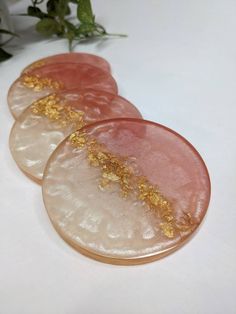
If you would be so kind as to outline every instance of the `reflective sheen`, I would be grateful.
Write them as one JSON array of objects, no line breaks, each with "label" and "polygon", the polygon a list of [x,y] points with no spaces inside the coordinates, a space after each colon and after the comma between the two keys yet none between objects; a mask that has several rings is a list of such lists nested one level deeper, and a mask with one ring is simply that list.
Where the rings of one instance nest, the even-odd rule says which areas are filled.
[{"label": "reflective sheen", "polygon": [[[120,264],[136,264],[154,260],[172,252],[186,242],[197,228],[205,215],[208,206],[210,195],[210,183],[208,173],[203,161],[195,149],[184,139],[174,132],[160,125],[148,121],[132,119],[119,119],[101,122],[85,127],[62,142],[51,156],[46,168],[43,181],[43,195],[46,208],[53,224],[61,236],[71,245],[86,255],[105,262]],[[163,214],[163,208],[156,200],[157,195],[170,204],[172,217]],[[147,195],[145,188],[140,190],[143,195],[138,195],[136,181],[141,178],[145,178],[145,183],[149,188]],[[124,196],[121,192],[123,183],[130,185],[130,193]],[[100,184],[104,178],[108,180],[104,186]],[[127,171],[125,167],[130,170],[131,175],[127,175]],[[100,157],[100,164],[95,160]],[[120,162],[120,169],[115,165]]]},{"label": "reflective sheen", "polygon": [[122,97],[101,91],[97,91],[89,89],[81,91],[76,89],[69,91],[56,93],[41,99],[32,104],[18,119],[13,126],[10,137],[10,150],[17,164],[24,172],[37,181],[41,181],[47,160],[58,144],[72,132],[87,124],[106,119],[118,117],[126,117],[141,118],[139,111],[128,101]]}]

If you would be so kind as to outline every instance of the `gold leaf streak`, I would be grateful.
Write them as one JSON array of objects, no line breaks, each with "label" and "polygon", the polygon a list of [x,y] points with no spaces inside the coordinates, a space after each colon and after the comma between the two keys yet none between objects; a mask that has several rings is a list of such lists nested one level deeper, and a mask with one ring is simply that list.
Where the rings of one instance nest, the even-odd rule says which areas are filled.
[{"label": "gold leaf streak", "polygon": [[113,184],[119,184],[122,196],[126,198],[132,193],[137,200],[141,200],[147,205],[149,209],[154,210],[156,214],[158,214],[161,220],[160,227],[161,230],[164,235],[169,238],[173,238],[178,232],[192,228],[193,224],[190,213],[185,214],[184,221],[181,225],[178,225],[173,212],[173,208],[171,204],[160,192],[158,188],[150,183],[146,177],[136,175],[131,167],[127,166],[128,159],[123,157],[119,157],[107,151],[105,147],[94,140],[89,140],[85,133],[74,132],[70,137],[70,141],[72,145],[80,148],[86,146],[87,152],[87,157],[90,165],[94,167],[99,167],[101,170],[101,179],[99,185],[100,189],[103,190]]},{"label": "gold leaf streak", "polygon": [[52,121],[56,121],[60,123],[62,127],[65,127],[69,125],[74,125],[72,126],[78,129],[82,128],[85,124],[84,117],[84,112],[74,110],[71,106],[67,105],[66,105],[65,101],[64,104],[56,94],[53,94],[38,100],[33,103],[31,107],[31,110],[34,114],[46,117]]}]

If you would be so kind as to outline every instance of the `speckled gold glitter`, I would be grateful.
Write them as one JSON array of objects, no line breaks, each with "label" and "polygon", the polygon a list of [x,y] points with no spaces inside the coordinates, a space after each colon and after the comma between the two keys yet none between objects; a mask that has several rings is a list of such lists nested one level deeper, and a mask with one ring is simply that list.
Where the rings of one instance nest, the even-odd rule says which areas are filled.
[{"label": "speckled gold glitter", "polygon": [[42,78],[38,75],[32,75],[24,74],[21,79],[24,86],[28,88],[32,89],[35,91],[40,91],[46,88],[50,88],[56,90],[62,87],[62,85],[60,82],[53,80],[49,78]]},{"label": "speckled gold glitter", "polygon": [[121,190],[122,197],[127,198],[132,193],[136,199],[143,202],[146,206],[157,214],[161,221],[159,225],[161,232],[168,238],[174,238],[176,235],[189,230],[193,228],[195,224],[190,213],[183,213],[183,216],[177,220],[175,216],[172,204],[162,195],[157,186],[151,184],[146,177],[137,175],[133,169],[128,165],[129,159],[121,156],[117,156],[107,151],[104,145],[100,144],[95,140],[89,140],[85,132],[82,133],[76,132],[71,135],[69,139],[72,145],[76,147],[86,147],[88,161],[91,166],[101,168],[101,178],[99,184],[99,188],[103,191],[111,186],[111,184],[118,184]]},{"label": "speckled gold glitter", "polygon": [[60,98],[55,94],[53,94],[36,101],[32,104],[31,109],[32,113],[36,114],[37,115],[44,116],[53,121],[57,121],[63,127],[70,125],[74,124],[76,128],[79,129],[85,125],[84,118],[84,112],[75,110],[64,102],[60,100]]}]

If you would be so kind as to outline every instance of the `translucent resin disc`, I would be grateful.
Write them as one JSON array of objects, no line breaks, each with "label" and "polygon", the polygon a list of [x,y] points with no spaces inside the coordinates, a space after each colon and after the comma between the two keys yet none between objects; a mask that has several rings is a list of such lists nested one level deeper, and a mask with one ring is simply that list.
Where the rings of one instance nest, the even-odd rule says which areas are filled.
[{"label": "translucent resin disc", "polygon": [[43,181],[43,196],[46,208],[53,224],[60,235],[72,246],[86,255],[105,262],[120,264],[136,264],[151,261],[166,255],[180,247],[192,234],[200,224],[206,212],[210,196],[210,182],[206,167],[201,157],[191,144],[174,132],[160,125],[147,121],[135,119],[116,119],[108,121],[103,121],[88,126],[72,134],[59,145],[50,158],[45,171]]},{"label": "translucent resin disc", "polygon": [[58,63],[86,63],[99,68],[107,72],[111,71],[109,63],[103,58],[92,54],[74,52],[76,53],[67,53],[59,54],[40,59],[34,62],[25,68],[22,72],[23,73],[27,73],[32,70],[47,64]]},{"label": "translucent resin disc", "polygon": [[28,73],[22,74],[12,85],[8,94],[8,102],[10,110],[15,118],[18,118],[21,113],[34,101],[56,91],[77,88],[83,89],[84,88],[91,88],[97,90],[101,90],[115,94],[118,92],[116,83],[112,76],[107,72],[93,66],[87,64],[69,63],[53,63],[36,68]]},{"label": "translucent resin disc", "polygon": [[20,168],[28,175],[37,181],[42,179],[43,173],[47,160],[58,144],[72,132],[82,127],[87,124],[106,119],[120,117],[126,117],[141,118],[139,111],[128,101],[120,96],[101,91],[97,91],[89,89],[81,91],[77,90],[66,91],[53,94],[45,97],[35,102],[22,113],[13,126],[10,138],[10,147],[13,157]]}]

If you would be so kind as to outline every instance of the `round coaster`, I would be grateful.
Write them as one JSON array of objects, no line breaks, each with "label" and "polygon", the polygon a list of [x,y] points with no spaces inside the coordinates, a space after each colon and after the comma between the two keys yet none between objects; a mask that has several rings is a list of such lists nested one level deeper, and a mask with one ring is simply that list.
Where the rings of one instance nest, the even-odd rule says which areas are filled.
[{"label": "round coaster", "polygon": [[113,77],[109,73],[105,72],[100,69],[87,64],[65,63],[56,63],[54,64],[49,64],[33,70],[28,73],[21,75],[12,85],[8,94],[8,102],[10,110],[15,118],[18,118],[21,113],[34,101],[56,91],[77,88],[83,89],[84,88],[89,88],[106,91],[117,95],[117,85]]},{"label": "round coaster", "polygon": [[32,70],[39,67],[43,66],[47,64],[58,63],[82,63],[91,64],[89,65],[95,66],[107,72],[111,72],[110,64],[103,58],[96,55],[86,53],[82,53],[74,52],[72,53],[66,53],[54,55],[41,59],[38,60],[27,66],[22,72],[23,73],[27,73]]},{"label": "round coaster", "polygon": [[77,130],[87,124],[111,118],[124,117],[142,118],[138,110],[127,100],[119,96],[102,91],[97,91],[90,89],[80,91],[77,89],[52,94],[36,101],[22,113],[13,126],[10,136],[10,149],[13,157],[18,165],[28,176],[37,181],[41,181],[47,160],[58,144],[72,132]]},{"label": "round coaster", "polygon": [[119,264],[137,264],[151,261],[164,256],[177,249],[188,240],[202,221],[208,207],[210,195],[210,182],[208,172],[202,159],[193,146],[182,137],[173,131],[161,125],[148,121],[136,119],[115,119],[96,123],[85,127],[69,136],[59,145],[50,158],[46,167],[43,180],[43,196],[45,205],[52,223],[62,238],[79,251],[86,255],[104,262]]}]

